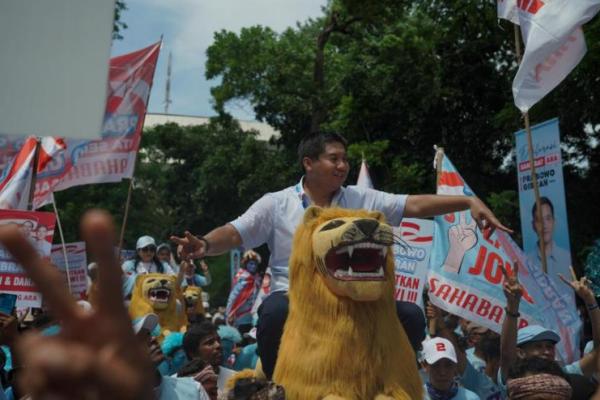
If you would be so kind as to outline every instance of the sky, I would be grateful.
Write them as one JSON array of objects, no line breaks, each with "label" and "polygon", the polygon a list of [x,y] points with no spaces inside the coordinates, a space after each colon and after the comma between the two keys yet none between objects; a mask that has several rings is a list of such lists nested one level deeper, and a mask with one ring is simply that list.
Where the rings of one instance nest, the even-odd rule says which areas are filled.
[{"label": "sky", "polygon": [[[122,33],[123,39],[114,41],[111,52],[113,56],[122,54],[146,47],[157,42],[163,34],[163,44],[156,71],[148,108],[149,113],[162,113],[166,110],[164,105],[168,54],[172,51],[171,102],[168,113],[198,116],[210,116],[215,114],[211,104],[210,87],[216,85],[216,81],[206,81],[205,73],[206,50],[213,40],[213,33],[223,29],[239,33],[241,28],[256,25],[267,26],[279,32],[302,21],[322,15],[321,7],[326,4],[326,0],[257,0],[251,1],[233,0],[125,0],[128,10],[122,14],[121,20],[129,26]],[[229,105],[228,110],[237,118],[244,120],[254,120],[254,115],[250,106],[239,103]]]}]

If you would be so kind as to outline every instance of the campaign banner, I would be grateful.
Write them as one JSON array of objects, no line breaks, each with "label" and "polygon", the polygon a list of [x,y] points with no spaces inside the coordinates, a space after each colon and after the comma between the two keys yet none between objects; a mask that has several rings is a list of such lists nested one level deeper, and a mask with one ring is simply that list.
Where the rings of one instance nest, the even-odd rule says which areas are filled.
[{"label": "campaign banner", "polygon": [[[558,279],[558,273],[570,278],[571,255],[563,175],[558,119],[553,119],[532,127],[533,156],[541,200],[542,222],[542,239],[545,243],[547,270],[548,274],[561,290],[571,290]],[[541,253],[539,245],[540,239],[535,227],[537,219],[536,206],[528,152],[527,133],[523,130],[515,132],[516,142],[516,159],[517,165],[521,222],[524,251],[531,262],[541,266]]]},{"label": "campaign banner", "polygon": [[[159,42],[141,50],[111,58],[109,72],[108,92],[101,139],[90,140],[84,139],[66,139],[67,150],[51,161],[46,168],[37,177],[35,190],[34,207],[38,208],[51,202],[51,193],[75,186],[99,183],[118,182],[125,178],[132,178],[137,152],[139,148],[146,109],[161,43]],[[0,161],[7,162],[19,150],[23,143],[22,138],[11,136],[2,136],[0,144],[4,145],[0,151]],[[0,169],[7,166],[0,164]]]},{"label": "campaign banner", "polygon": [[424,287],[427,281],[427,274],[429,266],[429,261],[433,237],[433,220],[406,218],[401,221],[400,227],[393,227],[395,236],[401,238],[401,241],[394,244],[393,249],[395,268],[395,299],[398,301],[403,301],[415,303],[422,308],[424,307],[422,295]]},{"label": "campaign banner", "polygon": [[67,278],[67,264],[65,261],[65,256],[62,244],[53,245],[51,251],[51,260],[53,264],[57,266],[60,272],[64,275],[65,283],[70,282],[70,290],[74,297],[79,298],[86,292],[87,286],[87,262],[85,242],[74,242],[72,243],[66,243],[65,247],[69,273]]},{"label": "campaign banner", "polygon": [[[46,212],[21,211],[15,210],[0,210],[0,225],[16,224],[42,257],[49,257],[51,252],[51,247],[55,225],[55,214]],[[17,300],[16,307],[20,309],[30,307],[41,307],[42,298],[33,283],[23,270],[12,257],[9,252],[0,246],[0,292],[9,293],[17,295]]]},{"label": "campaign banner", "polygon": [[[502,287],[504,281],[503,268],[510,274],[514,273],[513,260],[520,260],[519,279],[524,288],[520,309],[519,327],[536,324],[564,332],[577,333],[581,323],[574,305],[568,299],[568,295],[560,291],[557,286],[532,263],[525,258],[515,244],[499,232],[494,232],[489,238],[485,238],[468,210],[436,217],[434,227],[434,239],[432,248],[428,278],[429,288],[429,297],[433,304],[453,314],[460,316],[499,333],[504,319],[506,302]],[[438,181],[438,194],[458,194],[473,196],[475,195],[445,155],[441,161],[441,170]],[[577,340],[565,340],[558,348],[560,357],[566,362],[571,362],[578,358]]]}]

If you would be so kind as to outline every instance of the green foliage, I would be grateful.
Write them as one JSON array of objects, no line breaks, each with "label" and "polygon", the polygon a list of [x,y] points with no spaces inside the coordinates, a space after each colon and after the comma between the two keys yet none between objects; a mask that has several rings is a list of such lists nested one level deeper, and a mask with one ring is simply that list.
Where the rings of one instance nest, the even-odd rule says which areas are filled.
[{"label": "green foliage", "polygon": [[113,29],[112,36],[113,40],[122,40],[123,38],[122,34],[123,30],[127,29],[127,24],[121,20],[122,13],[128,9],[124,0],[117,0],[115,4],[114,16]]}]

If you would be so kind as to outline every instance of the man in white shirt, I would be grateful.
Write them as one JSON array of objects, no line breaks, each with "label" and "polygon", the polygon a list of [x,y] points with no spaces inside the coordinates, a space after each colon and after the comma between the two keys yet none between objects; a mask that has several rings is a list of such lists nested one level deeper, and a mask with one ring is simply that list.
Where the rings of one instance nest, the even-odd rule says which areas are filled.
[{"label": "man in white shirt", "polygon": [[[339,134],[317,133],[304,138],[298,148],[299,159],[305,174],[298,184],[274,193],[268,193],[254,203],[242,216],[200,237],[195,236],[188,232],[182,238],[172,237],[175,242],[182,246],[182,257],[202,258],[207,255],[218,255],[240,246],[251,248],[267,243],[271,253],[269,264],[272,274],[271,295],[265,299],[259,311],[258,338],[258,348],[264,371],[269,378],[273,372],[280,338],[287,315],[288,264],[294,232],[301,222],[306,208],[312,205],[323,207],[337,207],[376,210],[384,214],[391,225],[398,225],[403,217],[429,217],[469,209],[479,228],[488,231],[498,228],[509,231],[478,198],[463,196],[421,195],[399,195],[353,186],[343,187],[349,171],[346,140]],[[414,347],[418,347],[423,338],[424,319],[421,311],[411,303],[398,303],[400,318]]]}]

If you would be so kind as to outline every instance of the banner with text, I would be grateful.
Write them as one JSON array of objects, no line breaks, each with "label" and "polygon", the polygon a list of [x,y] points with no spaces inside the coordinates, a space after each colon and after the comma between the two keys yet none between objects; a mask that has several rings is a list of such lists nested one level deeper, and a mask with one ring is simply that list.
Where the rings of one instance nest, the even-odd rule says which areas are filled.
[{"label": "banner with text", "polygon": [[[542,223],[542,239],[545,244],[547,268],[548,275],[552,278],[561,290],[570,291],[558,278],[559,273],[568,278],[570,274],[571,257],[563,174],[558,119],[553,119],[532,127],[533,156],[541,199]],[[541,253],[539,249],[539,239],[535,226],[537,219],[535,210],[536,206],[528,154],[527,133],[523,130],[515,133],[516,141],[516,150],[521,222],[523,242],[523,248],[526,255],[534,264],[541,265]]]},{"label": "banner with text", "polygon": [[[159,42],[141,50],[111,58],[110,63],[108,91],[105,114],[101,139],[92,140],[78,139],[66,139],[67,150],[53,160],[37,178],[35,190],[34,207],[38,208],[51,201],[50,192],[63,190],[74,186],[98,183],[118,182],[125,178],[132,177],[137,152],[139,147],[146,109],[161,43]],[[4,168],[6,164],[23,145],[24,138],[3,136],[0,140],[0,168]]]},{"label": "banner with text", "polygon": [[[19,227],[25,236],[27,236],[34,247],[42,257],[48,257],[50,256],[55,224],[55,217],[54,213],[10,210],[0,210],[0,225],[15,224]],[[11,293],[18,296],[16,306],[20,309],[28,307],[41,307],[42,300],[41,295],[34,286],[32,282],[26,275],[24,271],[4,248],[0,246],[0,292]]]},{"label": "banner with text", "polygon": [[395,297],[397,301],[405,301],[415,303],[423,308],[423,301],[422,294],[426,282],[433,236],[433,220],[406,218],[402,220],[399,228],[394,227],[394,234],[402,239],[402,242],[394,244],[393,249],[396,281],[395,288]]},{"label": "banner with text", "polygon": [[[87,287],[87,262],[85,242],[74,242],[65,244],[67,260],[69,269],[70,287],[72,295],[77,298],[82,298],[82,295],[85,294]],[[60,272],[64,275],[65,285],[67,285],[67,273],[64,253],[62,244],[52,245],[51,254],[51,260],[53,264],[57,266]]]},{"label": "banner with text", "polygon": [[[521,301],[519,327],[537,324],[563,332],[569,332],[575,335],[579,328],[580,322],[576,309],[568,300],[568,296],[559,290],[536,265],[525,259],[516,245],[502,233],[496,232],[486,239],[478,228],[469,210],[440,216],[435,218],[433,242],[428,279],[429,285],[429,298],[435,305],[449,312],[491,329],[496,332],[500,332],[504,317],[506,301],[502,288],[504,278],[501,267],[513,274],[513,260],[518,259],[523,267],[519,269],[519,278],[525,290]],[[442,160],[442,168],[438,181],[438,194],[458,194],[471,196],[475,195],[445,155]],[[570,363],[579,357],[575,340],[562,340],[558,347],[560,357]]]}]

